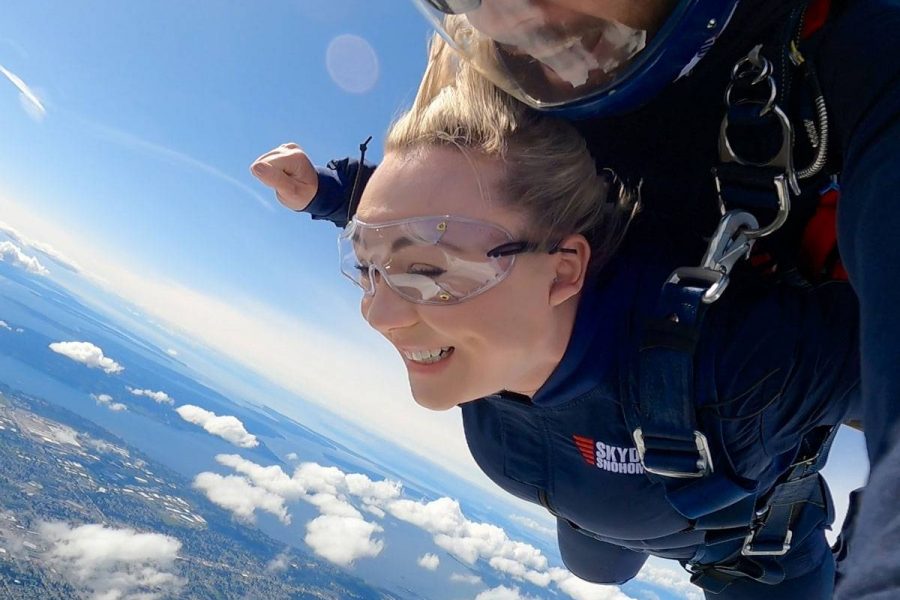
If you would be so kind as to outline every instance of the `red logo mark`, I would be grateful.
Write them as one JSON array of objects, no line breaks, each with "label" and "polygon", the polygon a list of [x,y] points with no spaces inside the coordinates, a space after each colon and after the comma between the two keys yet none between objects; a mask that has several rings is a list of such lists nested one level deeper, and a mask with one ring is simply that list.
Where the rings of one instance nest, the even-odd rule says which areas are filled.
[{"label": "red logo mark", "polygon": [[586,463],[592,466],[596,466],[596,457],[595,444],[594,440],[584,437],[576,435],[573,435],[573,440],[576,446],[583,457]]}]

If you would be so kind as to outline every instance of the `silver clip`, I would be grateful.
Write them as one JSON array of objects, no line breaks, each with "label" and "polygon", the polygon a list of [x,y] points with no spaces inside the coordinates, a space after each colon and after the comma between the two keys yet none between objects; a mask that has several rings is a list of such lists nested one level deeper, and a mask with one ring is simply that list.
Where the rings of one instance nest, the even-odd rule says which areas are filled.
[{"label": "silver clip", "polygon": [[677,284],[684,280],[705,282],[708,286],[703,296],[703,302],[708,305],[718,300],[728,285],[730,273],[738,261],[749,256],[756,238],[747,234],[758,229],[758,222],[753,215],[745,211],[736,210],[727,212],[720,221],[716,231],[710,241],[701,263],[698,267],[682,267],[674,271],[667,282]]}]

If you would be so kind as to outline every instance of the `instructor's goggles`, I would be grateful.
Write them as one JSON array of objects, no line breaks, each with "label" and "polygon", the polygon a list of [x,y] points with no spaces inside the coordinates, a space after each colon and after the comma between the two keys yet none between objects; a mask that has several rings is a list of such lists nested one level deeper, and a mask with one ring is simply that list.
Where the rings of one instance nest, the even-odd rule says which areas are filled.
[{"label": "instructor's goggles", "polygon": [[730,20],[739,0],[411,0],[456,52],[496,85],[530,106],[570,119],[613,115],[631,111],[653,99],[665,86],[689,73],[713,45]]},{"label": "instructor's goggles", "polygon": [[[431,216],[405,219],[375,224],[366,223],[354,217],[339,237],[338,243],[342,273],[371,296],[375,293],[376,273],[395,292],[408,301],[421,304],[455,304],[483,293],[503,280],[513,267],[516,253],[541,251],[537,243],[516,241],[508,231],[489,222],[450,216]],[[558,243],[545,252],[576,252],[571,249],[558,248]]]},{"label": "instructor's goggles", "polygon": [[647,32],[617,21],[615,12],[603,8],[603,0],[594,0],[600,6],[590,14],[563,0],[414,0],[439,32],[454,48],[497,85],[531,106],[545,108],[576,102],[612,85],[646,46]]}]

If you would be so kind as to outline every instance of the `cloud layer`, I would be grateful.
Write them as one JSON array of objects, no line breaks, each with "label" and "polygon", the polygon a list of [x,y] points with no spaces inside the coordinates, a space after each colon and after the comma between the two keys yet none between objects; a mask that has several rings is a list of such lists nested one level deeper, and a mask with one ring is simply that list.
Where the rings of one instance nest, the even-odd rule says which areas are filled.
[{"label": "cloud layer", "polygon": [[6,235],[19,245],[30,248],[41,253],[45,256],[61,266],[73,272],[80,272],[81,268],[77,263],[65,256],[50,245],[42,242],[31,239],[7,223],[0,221],[0,232]]},{"label": "cloud layer", "polygon": [[174,563],[182,543],[170,536],[153,533],[141,533],[129,528],[117,529],[98,524],[75,526],[60,522],[40,523],[37,529],[39,535],[48,548],[43,558],[49,566],[57,570],[73,585],[96,599],[137,600],[153,600],[177,596],[184,581],[174,573]]},{"label": "cloud layer", "polygon": [[212,412],[193,405],[182,405],[174,410],[186,421],[200,426],[209,433],[220,437],[237,446],[245,448],[252,448],[259,445],[257,438],[246,430],[242,422],[234,416],[219,416]]},{"label": "cloud layer", "polygon": [[108,374],[116,374],[121,372],[125,369],[111,358],[104,356],[103,350],[97,346],[89,342],[58,342],[52,343],[48,346],[52,351],[67,357],[74,361],[81,363],[91,368],[99,368]]},{"label": "cloud layer", "polygon": [[[305,542],[319,555],[339,565],[346,566],[361,558],[378,556],[386,543],[379,537],[385,529],[376,521],[388,515],[411,524],[431,534],[434,544],[463,563],[473,566],[480,562],[516,581],[528,582],[541,588],[553,586],[575,600],[625,600],[629,598],[616,587],[592,584],[579,579],[563,568],[551,567],[540,550],[528,544],[510,539],[503,529],[495,525],[469,520],[463,513],[457,500],[445,497],[430,501],[403,499],[402,484],[390,480],[374,481],[364,474],[351,473],[313,463],[301,463],[290,476],[279,465],[263,466],[236,455],[216,456],[216,461],[237,473],[225,476],[209,472],[198,475],[194,483],[213,502],[229,510],[241,519],[252,519],[256,510],[272,513],[286,522],[290,517],[288,507],[291,502],[302,501],[315,506],[321,514],[306,524]],[[427,553],[416,560],[425,569],[436,570],[440,564],[439,553]],[[523,598],[516,588],[495,589],[486,598]],[[454,574],[451,580],[475,584],[481,582],[477,577]]]},{"label": "cloud layer", "polygon": [[36,257],[30,256],[24,253],[21,248],[9,241],[0,242],[0,261],[8,262],[29,272],[38,275],[45,276],[49,275],[49,271],[42,265]]}]

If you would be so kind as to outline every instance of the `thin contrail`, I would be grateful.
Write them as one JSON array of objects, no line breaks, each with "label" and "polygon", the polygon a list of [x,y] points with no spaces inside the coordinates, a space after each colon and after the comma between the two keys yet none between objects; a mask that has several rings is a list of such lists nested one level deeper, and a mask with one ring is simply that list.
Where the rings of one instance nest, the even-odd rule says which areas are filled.
[{"label": "thin contrail", "polygon": [[38,113],[42,117],[46,115],[46,109],[40,99],[28,85],[18,76],[7,69],[2,65],[0,65],[0,74],[4,75],[20,92],[22,96]]}]

